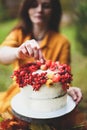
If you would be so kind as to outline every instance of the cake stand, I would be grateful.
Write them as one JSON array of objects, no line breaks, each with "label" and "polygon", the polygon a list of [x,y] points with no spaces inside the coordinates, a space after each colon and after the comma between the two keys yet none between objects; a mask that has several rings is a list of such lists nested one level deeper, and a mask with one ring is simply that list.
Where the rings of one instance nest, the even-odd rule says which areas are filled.
[{"label": "cake stand", "polygon": [[30,122],[36,120],[34,121],[38,121],[40,122],[44,120],[48,120],[53,118],[57,118],[67,114],[71,112],[76,106],[76,104],[73,100],[68,94],[67,98],[67,102],[66,106],[65,106],[61,109],[57,110],[53,112],[45,113],[38,113],[34,112],[31,110],[29,110],[23,102],[21,93],[17,94],[16,97],[15,95],[11,101],[11,105],[13,114],[19,118],[26,121]]}]

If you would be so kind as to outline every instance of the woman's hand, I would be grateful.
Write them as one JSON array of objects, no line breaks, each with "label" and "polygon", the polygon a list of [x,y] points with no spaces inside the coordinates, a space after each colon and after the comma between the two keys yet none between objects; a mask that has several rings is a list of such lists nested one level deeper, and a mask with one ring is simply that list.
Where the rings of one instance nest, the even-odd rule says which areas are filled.
[{"label": "woman's hand", "polygon": [[82,97],[82,93],[80,88],[76,87],[70,87],[67,91],[67,92],[73,99],[76,103],[77,104],[81,101]]},{"label": "woman's hand", "polygon": [[17,58],[22,59],[23,59],[27,57],[33,57],[37,60],[41,60],[39,61],[44,62],[45,61],[42,53],[40,48],[38,44],[35,40],[27,40],[27,41],[23,43],[20,47],[18,47],[17,51],[16,55],[17,53]]}]

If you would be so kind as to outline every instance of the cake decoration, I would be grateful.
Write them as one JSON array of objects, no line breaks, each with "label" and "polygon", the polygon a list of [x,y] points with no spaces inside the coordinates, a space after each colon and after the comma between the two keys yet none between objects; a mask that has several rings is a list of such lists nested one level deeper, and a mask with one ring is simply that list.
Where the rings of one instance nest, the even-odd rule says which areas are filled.
[{"label": "cake decoration", "polygon": [[[20,88],[22,88],[28,85],[31,85],[33,88],[33,90],[38,91],[43,84],[45,84],[49,87],[50,87],[54,84],[52,83],[57,83],[57,82],[61,83],[62,88],[66,91],[70,85],[71,81],[72,81],[72,77],[71,70],[70,66],[66,64],[60,64],[58,61],[54,62],[50,60],[48,60],[43,64],[39,61],[34,62],[30,62],[22,66],[17,70],[16,69],[11,77],[17,82],[15,83],[18,83]],[[41,72],[38,72],[38,70],[41,70]]]}]

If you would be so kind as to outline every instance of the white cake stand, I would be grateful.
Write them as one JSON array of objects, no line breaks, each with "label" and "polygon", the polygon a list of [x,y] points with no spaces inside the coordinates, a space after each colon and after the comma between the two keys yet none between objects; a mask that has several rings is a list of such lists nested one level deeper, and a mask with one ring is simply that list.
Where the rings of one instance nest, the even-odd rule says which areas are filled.
[{"label": "white cake stand", "polygon": [[73,100],[68,94],[67,98],[67,102],[66,106],[61,109],[58,110],[53,112],[47,113],[39,113],[33,112],[33,111],[28,109],[26,106],[26,105],[23,104],[23,102],[22,97],[20,92],[18,95],[17,93],[16,97],[15,95],[11,101],[11,105],[13,113],[17,116],[17,117],[27,121],[32,121],[32,119],[50,119],[59,117],[69,113],[70,112],[75,108],[76,104]]}]

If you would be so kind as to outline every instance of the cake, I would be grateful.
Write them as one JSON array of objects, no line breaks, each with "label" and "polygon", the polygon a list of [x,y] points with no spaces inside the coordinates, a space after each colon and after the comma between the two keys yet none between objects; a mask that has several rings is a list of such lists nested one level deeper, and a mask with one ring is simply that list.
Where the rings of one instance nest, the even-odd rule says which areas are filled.
[{"label": "cake", "polygon": [[15,70],[12,76],[12,78],[16,80],[16,81],[19,85],[21,91],[20,91],[24,105],[29,108],[29,110],[34,112],[41,113],[47,113],[56,111],[64,107],[67,103],[67,90],[69,87],[72,80],[72,76],[70,66],[69,66],[66,64],[60,64],[58,61],[54,62],[50,60],[48,60],[43,64],[39,61],[34,62],[32,63],[30,62],[22,66],[17,70]]}]

